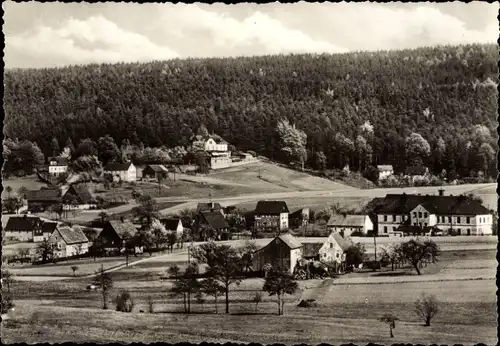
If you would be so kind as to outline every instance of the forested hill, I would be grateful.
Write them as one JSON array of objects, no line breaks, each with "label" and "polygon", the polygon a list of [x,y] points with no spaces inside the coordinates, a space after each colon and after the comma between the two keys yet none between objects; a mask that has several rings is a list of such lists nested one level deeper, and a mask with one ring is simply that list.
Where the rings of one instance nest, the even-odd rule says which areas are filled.
[{"label": "forested hill", "polygon": [[118,145],[125,139],[148,146],[168,146],[185,145],[188,138],[202,124],[241,149],[254,150],[263,155],[276,158],[280,156],[276,127],[279,120],[286,118],[307,134],[307,148],[312,161],[319,150],[325,153],[329,167],[343,165],[353,159],[351,153],[357,151],[358,137],[368,121],[373,127],[373,135],[364,138],[371,147],[373,164],[404,164],[405,140],[411,133],[419,133],[429,144],[432,152],[423,159],[435,170],[443,168],[461,171],[483,168],[488,163],[480,158],[491,153],[484,143],[496,148],[497,89],[498,79],[498,49],[496,45],[469,45],[428,48],[390,52],[368,53],[363,52],[335,55],[287,55],[222,59],[189,59],[145,63],[75,66],[56,69],[32,69],[7,71],[5,75],[5,136],[35,141],[46,154],[50,153],[50,142],[55,135],[61,145],[70,137],[76,146],[80,140],[88,137],[95,140],[107,134],[111,135]]}]

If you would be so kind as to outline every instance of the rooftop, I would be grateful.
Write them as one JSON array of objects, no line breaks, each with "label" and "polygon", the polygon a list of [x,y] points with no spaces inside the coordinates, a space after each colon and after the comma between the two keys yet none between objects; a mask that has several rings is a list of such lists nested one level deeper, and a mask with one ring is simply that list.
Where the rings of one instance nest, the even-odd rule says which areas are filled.
[{"label": "rooftop", "polygon": [[255,213],[258,215],[278,215],[281,213],[288,213],[289,211],[288,207],[284,201],[258,201],[258,202],[256,206]]}]

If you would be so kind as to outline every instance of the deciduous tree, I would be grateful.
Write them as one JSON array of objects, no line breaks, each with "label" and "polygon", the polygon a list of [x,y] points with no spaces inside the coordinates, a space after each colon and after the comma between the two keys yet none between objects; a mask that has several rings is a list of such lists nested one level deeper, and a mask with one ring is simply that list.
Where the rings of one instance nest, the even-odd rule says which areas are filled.
[{"label": "deciduous tree", "polygon": [[440,252],[438,245],[432,240],[428,239],[423,241],[419,239],[411,239],[411,240],[401,243],[400,247],[400,251],[403,258],[410,262],[415,269],[418,275],[421,275],[420,268],[422,261],[427,258],[432,258],[433,261],[437,261],[437,257],[439,256]]},{"label": "deciduous tree", "polygon": [[285,294],[294,294],[298,287],[297,282],[293,278],[292,274],[287,270],[283,268],[279,267],[274,267],[266,274],[265,282],[262,290],[268,292],[270,296],[276,295],[278,299],[277,301],[278,305],[278,315],[283,315],[284,302],[284,298]]},{"label": "deciduous tree", "polygon": [[434,295],[428,295],[423,293],[419,299],[415,303],[415,311],[418,315],[420,317],[424,320],[426,326],[430,326],[431,320],[439,311],[439,302]]}]

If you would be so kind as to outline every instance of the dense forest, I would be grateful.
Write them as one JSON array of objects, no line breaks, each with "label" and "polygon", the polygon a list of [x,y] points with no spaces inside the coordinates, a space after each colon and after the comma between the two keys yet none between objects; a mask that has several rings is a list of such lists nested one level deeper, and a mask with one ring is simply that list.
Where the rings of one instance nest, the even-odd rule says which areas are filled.
[{"label": "dense forest", "polygon": [[250,150],[277,160],[285,160],[278,126],[299,130],[295,137],[305,143],[304,160],[307,165],[325,168],[341,168],[348,164],[356,169],[378,164],[393,164],[397,170],[404,169],[416,155],[436,173],[444,171],[463,176],[476,175],[479,170],[488,175],[495,175],[497,143],[496,130],[497,123],[498,47],[493,44],[437,47],[385,52],[359,52],[344,54],[315,54],[157,61],[148,63],[87,65],[48,69],[9,70],[5,72],[5,112],[4,133],[7,138],[34,141],[45,155],[51,155],[54,136],[62,146],[70,139],[76,146],[81,140],[89,138],[96,142],[108,133],[119,146],[124,142],[151,147],[187,145],[190,137],[201,126],[218,134],[239,149]]}]

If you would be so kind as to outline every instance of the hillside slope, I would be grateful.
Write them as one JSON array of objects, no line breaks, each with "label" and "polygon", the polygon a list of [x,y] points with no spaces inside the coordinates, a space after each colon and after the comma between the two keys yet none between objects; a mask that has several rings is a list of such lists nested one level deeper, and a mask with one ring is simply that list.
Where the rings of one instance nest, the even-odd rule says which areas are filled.
[{"label": "hillside slope", "polygon": [[[373,163],[393,163],[398,168],[405,166],[405,137],[416,131],[429,143],[431,155],[424,160],[435,173],[444,169],[466,175],[472,170],[495,171],[489,147],[496,148],[496,141],[491,134],[496,127],[498,73],[497,69],[498,51],[496,45],[469,45],[426,48],[391,52],[308,55],[288,55],[222,59],[195,59],[129,64],[74,66],[60,69],[12,70],[5,73],[5,135],[36,141],[46,155],[50,152],[50,141],[54,135],[61,145],[70,137],[76,145],[83,138],[97,139],[109,133],[118,144],[125,139],[148,146],[173,146],[186,144],[193,132],[202,124],[240,148],[255,151],[276,160],[282,159],[275,129],[279,119],[287,118],[306,133],[310,164],[314,164],[317,151],[325,152],[328,167],[342,168],[346,163],[357,166],[358,137],[362,124],[373,125],[373,134],[365,135],[364,139],[372,148]],[[470,148],[465,156],[462,148]]]}]

